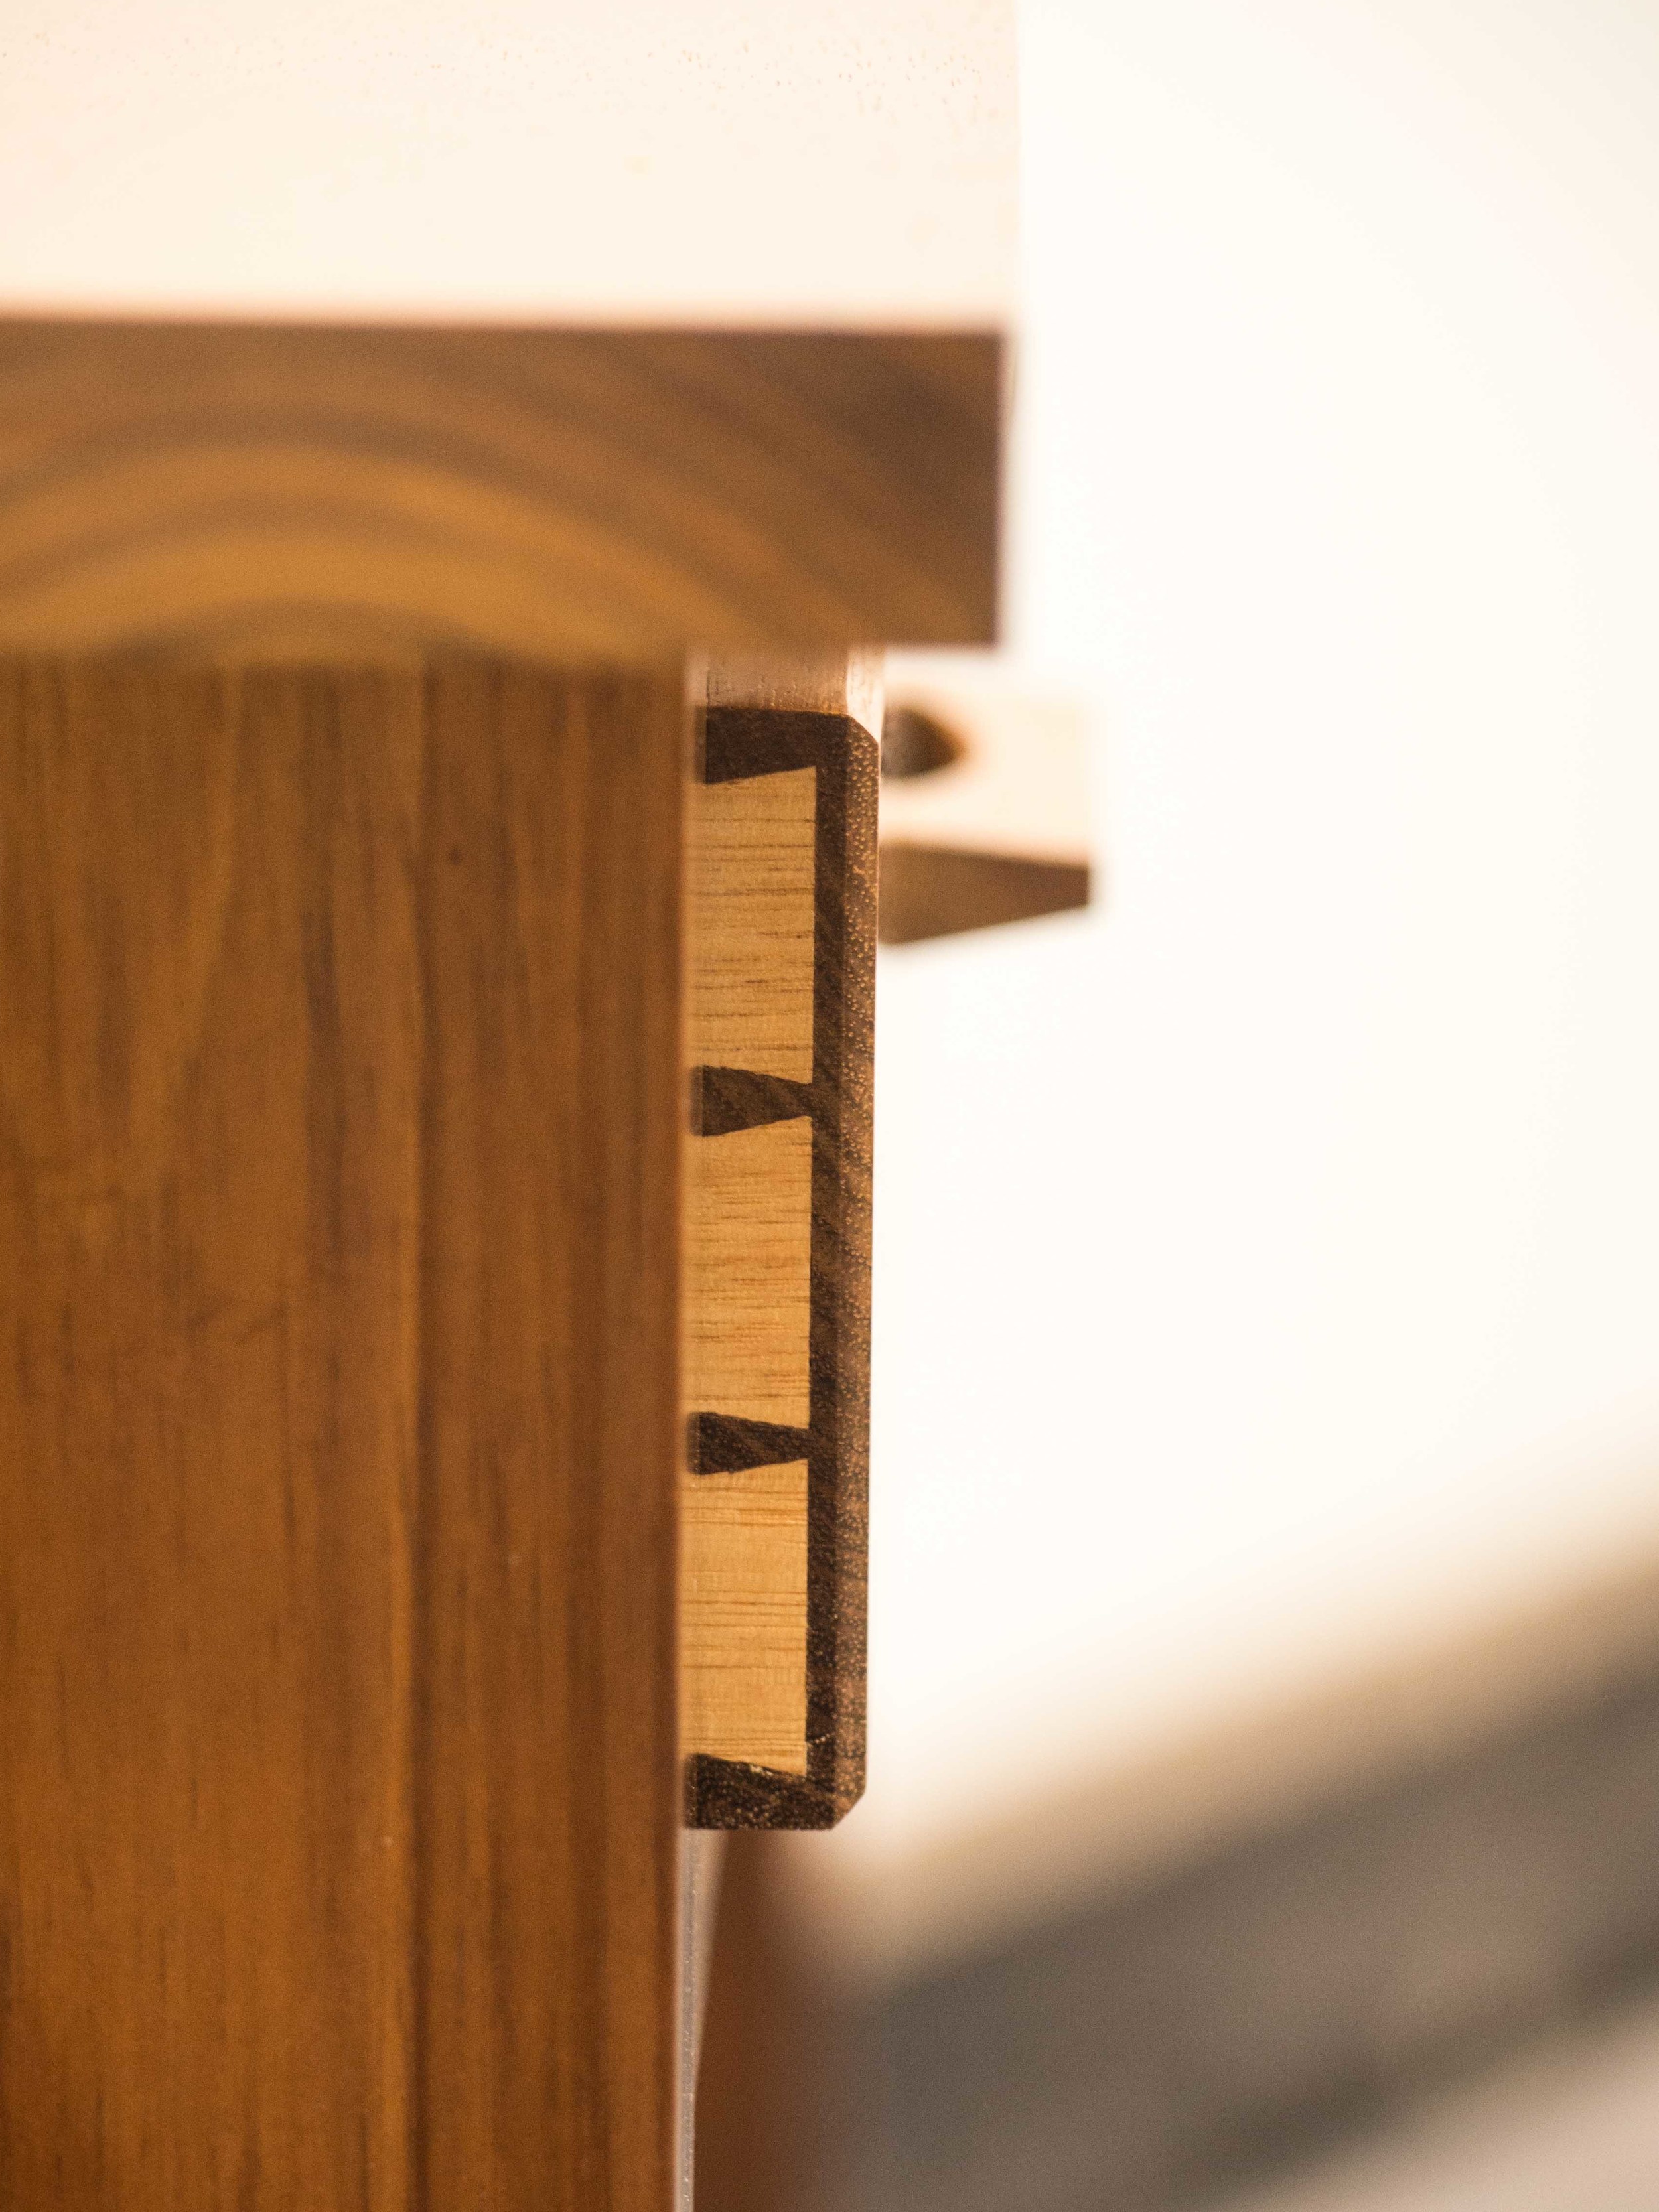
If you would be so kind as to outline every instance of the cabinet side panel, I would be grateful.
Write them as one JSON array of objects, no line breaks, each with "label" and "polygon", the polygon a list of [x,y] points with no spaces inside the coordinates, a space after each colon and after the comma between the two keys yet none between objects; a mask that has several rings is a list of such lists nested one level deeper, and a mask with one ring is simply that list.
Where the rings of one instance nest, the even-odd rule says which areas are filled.
[{"label": "cabinet side panel", "polygon": [[427,2212],[453,2204],[665,2212],[672,2199],[676,1823],[674,1528],[678,1438],[679,849],[684,730],[679,678],[458,666],[428,677],[35,663],[0,668],[0,2204],[88,2212]]},{"label": "cabinet side panel", "polygon": [[420,1605],[423,1656],[416,1726],[421,1850],[417,2087],[420,2212],[478,2203],[498,2212],[665,2212],[672,2200],[677,1797],[675,1518],[678,1441],[681,825],[685,717],[680,672],[582,677],[459,664],[429,678],[425,982],[429,1054],[425,1125],[424,1395]]},{"label": "cabinet side panel", "polygon": [[221,676],[131,666],[28,664],[0,670],[0,2203],[88,2212],[219,2212],[226,2205],[398,2208],[409,2202],[411,1534],[417,1431],[420,1008],[413,872],[421,779],[418,685],[401,677]]}]

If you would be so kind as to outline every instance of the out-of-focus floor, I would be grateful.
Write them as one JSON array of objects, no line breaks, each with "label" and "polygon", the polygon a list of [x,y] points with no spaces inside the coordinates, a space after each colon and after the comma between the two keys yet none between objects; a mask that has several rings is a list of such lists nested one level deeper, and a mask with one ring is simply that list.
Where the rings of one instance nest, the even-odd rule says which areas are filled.
[{"label": "out-of-focus floor", "polygon": [[1294,2178],[1214,2202],[1212,2212],[1652,2212],[1659,2203],[1659,2002],[1651,2002],[1437,2098],[1386,2129],[1305,2168]]}]

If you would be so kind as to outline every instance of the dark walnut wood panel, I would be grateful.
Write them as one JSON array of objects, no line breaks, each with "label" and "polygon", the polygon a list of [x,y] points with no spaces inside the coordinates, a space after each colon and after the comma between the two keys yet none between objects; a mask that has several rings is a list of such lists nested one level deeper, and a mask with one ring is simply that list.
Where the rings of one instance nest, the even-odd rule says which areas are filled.
[{"label": "dark walnut wood panel", "polygon": [[679,884],[684,720],[679,672],[586,677],[472,664],[380,675],[31,662],[0,669],[0,2203],[88,2212],[428,2212],[459,2204],[664,2212],[673,2190],[676,1852],[680,1808],[674,1652],[681,1115]]},{"label": "dark walnut wood panel", "polygon": [[682,1671],[687,1823],[702,1827],[827,1827],[863,1790],[868,1390],[870,1164],[878,746],[852,715],[769,707],[708,708],[693,802],[689,915],[692,1048],[725,1054],[694,1066],[688,1164],[688,1471],[684,1486]]},{"label": "dark walnut wood panel", "polygon": [[982,643],[994,634],[1001,346],[995,336],[348,328],[0,321],[0,647],[54,651],[170,647],[241,659],[381,661],[450,645],[565,661],[640,659],[677,649],[886,641]]}]

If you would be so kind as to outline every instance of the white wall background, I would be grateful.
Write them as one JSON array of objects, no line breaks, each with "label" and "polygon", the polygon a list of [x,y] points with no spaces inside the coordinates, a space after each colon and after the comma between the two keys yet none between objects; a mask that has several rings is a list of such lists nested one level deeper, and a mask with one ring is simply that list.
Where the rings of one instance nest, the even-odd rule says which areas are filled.
[{"label": "white wall background", "polygon": [[1011,0],[0,0],[0,300],[11,310],[614,322],[975,324],[1006,313],[1012,260]]},{"label": "white wall background", "polygon": [[1115,1760],[1310,1676],[1363,1668],[1425,1631],[1659,1541],[1659,7],[1626,0],[1026,0],[1022,29],[1026,282],[1012,653],[1034,680],[1085,691],[1096,706],[1105,902],[1096,914],[890,955],[881,972],[872,1790],[840,1848],[878,1861],[1025,1787]]}]

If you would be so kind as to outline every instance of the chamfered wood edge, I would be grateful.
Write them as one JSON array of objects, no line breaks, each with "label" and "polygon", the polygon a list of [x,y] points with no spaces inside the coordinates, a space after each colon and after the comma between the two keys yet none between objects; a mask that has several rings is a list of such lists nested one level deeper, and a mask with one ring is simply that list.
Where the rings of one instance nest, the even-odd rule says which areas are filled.
[{"label": "chamfered wood edge", "polygon": [[863,1793],[865,1763],[870,1239],[878,744],[853,717],[805,711],[716,707],[707,711],[700,736],[698,774],[713,782],[814,766],[817,771],[812,1083],[807,1087],[703,1068],[692,1071],[692,1128],[705,1133],[774,1117],[772,1106],[798,1115],[805,1091],[813,1132],[809,1429],[804,1432],[690,1410],[687,1462],[692,1471],[768,1463],[783,1447],[808,1462],[807,1773],[797,1778],[697,1751],[685,1759],[685,1823],[694,1828],[832,1826]]},{"label": "chamfered wood edge", "polygon": [[887,839],[880,847],[880,941],[886,945],[903,945],[1087,908],[1091,894],[1091,869],[1086,863]]},{"label": "chamfered wood edge", "polygon": [[1000,332],[515,328],[44,319],[0,317],[0,648],[21,652],[191,651],[224,659],[382,663],[435,647],[576,665],[691,651],[842,647],[853,639],[978,644],[995,636],[1005,346]]}]

